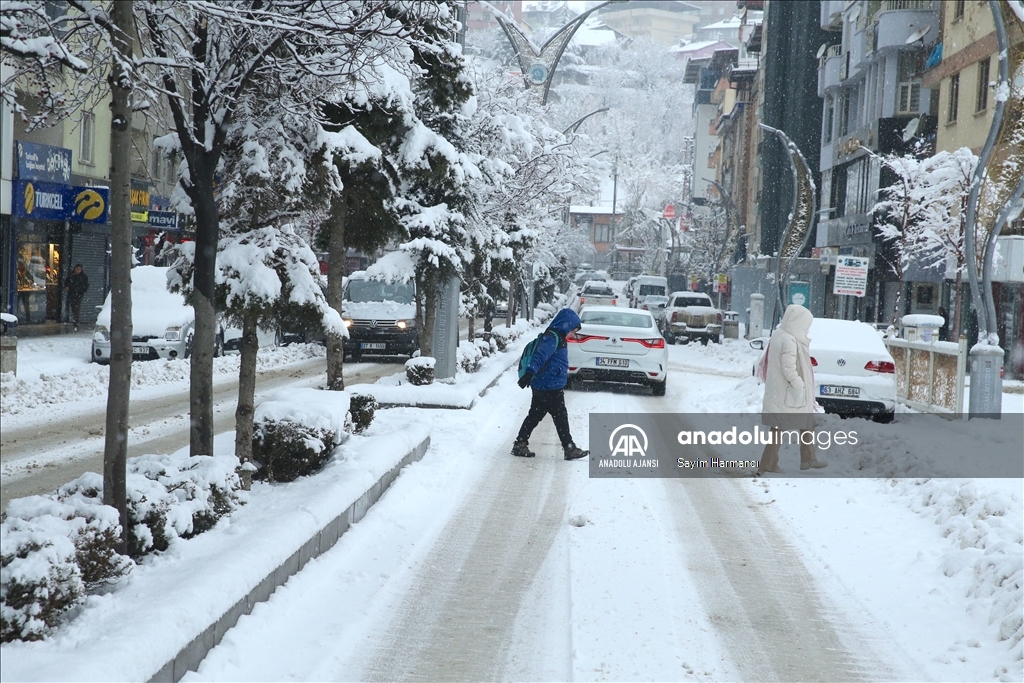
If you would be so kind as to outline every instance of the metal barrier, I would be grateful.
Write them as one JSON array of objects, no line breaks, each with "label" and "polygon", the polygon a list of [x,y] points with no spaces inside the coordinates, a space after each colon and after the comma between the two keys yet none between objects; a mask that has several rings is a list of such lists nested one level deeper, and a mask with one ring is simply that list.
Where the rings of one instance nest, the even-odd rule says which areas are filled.
[{"label": "metal barrier", "polygon": [[912,409],[956,417],[963,416],[965,380],[968,358],[966,339],[961,339],[959,343],[911,341],[897,338],[887,338],[883,340],[895,363],[897,386],[897,400]]}]

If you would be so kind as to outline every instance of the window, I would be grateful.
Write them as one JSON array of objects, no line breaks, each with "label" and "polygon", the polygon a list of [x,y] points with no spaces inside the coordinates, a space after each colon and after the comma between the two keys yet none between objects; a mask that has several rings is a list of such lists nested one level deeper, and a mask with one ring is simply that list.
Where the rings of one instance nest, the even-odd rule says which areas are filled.
[{"label": "window", "polygon": [[823,123],[824,127],[823,132],[823,142],[827,144],[827,143],[831,142],[834,122],[835,110],[835,101],[833,95],[828,95],[826,102],[826,112]]},{"label": "window", "polygon": [[857,91],[856,88],[850,88],[843,91],[840,112],[840,116],[838,136],[841,137],[848,135],[856,124]]},{"label": "window", "polygon": [[94,137],[95,121],[94,114],[90,112],[85,112],[82,117],[80,131],[80,147],[79,156],[80,162],[90,164],[94,163]]},{"label": "window", "polygon": [[947,117],[947,123],[953,123],[957,121],[958,113],[960,78],[959,73],[952,76],[950,80],[950,90]]},{"label": "window", "polygon": [[978,64],[978,78],[976,108],[976,112],[982,112],[987,110],[989,89],[990,63],[990,58],[982,59]]},{"label": "window", "polygon": [[955,22],[964,18],[966,0],[955,0],[954,5],[954,9],[953,16]]},{"label": "window", "polygon": [[923,68],[923,52],[900,52],[898,66],[898,78],[899,84],[898,91],[897,114],[917,114],[920,106],[920,99],[921,83],[918,77]]},{"label": "window", "polygon": [[612,242],[614,239],[614,233],[610,224],[595,224],[595,243],[605,242],[604,243]]}]

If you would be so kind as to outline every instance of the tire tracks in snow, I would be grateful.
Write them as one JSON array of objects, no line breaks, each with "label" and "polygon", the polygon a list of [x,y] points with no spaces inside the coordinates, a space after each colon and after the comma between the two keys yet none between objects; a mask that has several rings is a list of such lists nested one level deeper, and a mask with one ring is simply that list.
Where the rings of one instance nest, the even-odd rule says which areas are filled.
[{"label": "tire tracks in snow", "polygon": [[562,525],[566,509],[570,464],[562,460],[560,444],[548,419],[535,431],[530,443],[538,455],[534,460],[508,457],[511,441],[502,444],[502,452],[449,522],[422,565],[422,569],[380,642],[363,677],[368,680],[502,680],[519,608]]}]

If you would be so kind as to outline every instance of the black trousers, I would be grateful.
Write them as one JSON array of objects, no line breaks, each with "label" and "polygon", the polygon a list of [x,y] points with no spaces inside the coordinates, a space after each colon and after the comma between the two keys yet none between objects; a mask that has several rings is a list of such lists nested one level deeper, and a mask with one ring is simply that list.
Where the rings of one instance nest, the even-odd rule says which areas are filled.
[{"label": "black trousers", "polygon": [[573,442],[570,431],[563,389],[547,390],[532,389],[532,399],[530,409],[520,429],[517,440],[522,441],[528,441],[532,432],[539,424],[546,414],[550,414],[554,422],[559,439],[564,448]]}]

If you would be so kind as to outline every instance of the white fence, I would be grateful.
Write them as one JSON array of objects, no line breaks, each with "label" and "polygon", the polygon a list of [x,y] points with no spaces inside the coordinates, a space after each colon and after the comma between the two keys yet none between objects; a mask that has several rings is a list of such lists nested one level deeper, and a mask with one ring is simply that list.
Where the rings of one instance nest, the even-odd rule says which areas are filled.
[{"label": "white fence", "polygon": [[951,416],[961,416],[963,412],[964,391],[968,357],[966,339],[961,339],[959,343],[912,341],[896,338],[885,338],[884,342],[895,362],[898,401],[912,409]]}]

